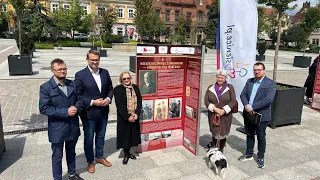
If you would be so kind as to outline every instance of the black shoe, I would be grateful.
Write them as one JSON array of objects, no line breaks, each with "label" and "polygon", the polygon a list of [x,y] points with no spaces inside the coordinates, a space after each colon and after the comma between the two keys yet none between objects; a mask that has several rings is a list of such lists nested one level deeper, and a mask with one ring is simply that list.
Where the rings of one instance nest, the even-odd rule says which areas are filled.
[{"label": "black shoe", "polygon": [[75,175],[71,177],[72,176],[69,176],[69,180],[85,180],[82,178],[77,174],[75,174]]},{"label": "black shoe", "polygon": [[210,148],[214,147],[213,142],[209,142],[211,143],[207,144],[206,148],[205,146],[205,151],[207,151],[207,153],[210,149]]},{"label": "black shoe", "polygon": [[129,158],[135,160],[137,158],[132,154],[130,152],[129,157]]},{"label": "black shoe", "polygon": [[129,160],[129,156],[125,156],[123,159],[123,164],[126,165],[127,164]]}]

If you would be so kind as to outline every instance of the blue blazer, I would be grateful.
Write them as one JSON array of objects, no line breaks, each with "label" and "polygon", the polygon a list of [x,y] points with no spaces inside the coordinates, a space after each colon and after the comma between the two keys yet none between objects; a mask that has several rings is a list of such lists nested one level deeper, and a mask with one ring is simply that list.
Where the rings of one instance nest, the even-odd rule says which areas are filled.
[{"label": "blue blazer", "polygon": [[109,111],[109,106],[90,106],[91,100],[93,100],[101,98],[106,99],[104,98],[109,97],[111,101],[112,100],[113,94],[113,88],[111,79],[109,73],[106,69],[99,68],[99,70],[101,81],[101,92],[100,92],[95,80],[90,71],[88,67],[87,67],[82,70],[76,73],[75,76],[76,90],[77,94],[83,101],[83,108],[80,114],[81,119],[83,120],[92,119],[107,118]]},{"label": "blue blazer", "polygon": [[65,83],[67,87],[67,97],[60,89],[55,81],[52,76],[50,80],[40,86],[40,90],[39,109],[41,114],[48,116],[48,130],[49,142],[54,143],[62,143],[65,141],[73,140],[77,139],[80,135],[79,122],[78,113],[70,118],[68,115],[68,108],[71,106],[75,106],[80,113],[82,106],[82,100],[78,98],[76,94],[74,89],[74,85],[73,81],[66,79]]},{"label": "blue blazer", "polygon": [[[272,80],[268,78],[265,76],[262,81],[258,89],[252,105],[253,110],[263,115],[261,121],[269,121],[271,118],[271,103],[273,102],[276,92],[276,83]],[[246,84],[240,96],[242,102],[245,107],[249,102],[255,78],[250,78],[246,83]],[[247,117],[247,111],[243,110],[243,115],[246,120]]]}]

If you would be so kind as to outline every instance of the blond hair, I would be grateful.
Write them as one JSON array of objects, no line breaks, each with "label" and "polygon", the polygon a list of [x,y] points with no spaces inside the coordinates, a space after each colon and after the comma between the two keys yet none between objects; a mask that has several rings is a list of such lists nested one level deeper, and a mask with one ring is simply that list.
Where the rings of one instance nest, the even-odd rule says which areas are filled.
[{"label": "blond hair", "polygon": [[130,73],[131,72],[126,71],[128,72],[122,72],[120,75],[119,79],[118,84],[122,84],[123,82],[123,77],[125,74],[129,74],[129,76],[131,79],[131,84],[135,83],[134,82],[132,77]]}]

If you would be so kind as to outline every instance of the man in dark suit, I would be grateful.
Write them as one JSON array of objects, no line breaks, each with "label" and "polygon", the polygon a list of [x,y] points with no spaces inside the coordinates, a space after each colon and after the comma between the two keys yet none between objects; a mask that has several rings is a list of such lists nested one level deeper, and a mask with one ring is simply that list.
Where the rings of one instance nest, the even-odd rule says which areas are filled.
[{"label": "man in dark suit", "polygon": [[146,72],[144,75],[144,84],[142,88],[141,89],[141,94],[152,94],[156,93],[156,86],[154,82],[152,80],[152,74],[150,72]]},{"label": "man in dark suit", "polygon": [[[257,134],[258,146],[258,159],[257,163],[259,168],[264,168],[264,156],[266,149],[266,128],[271,117],[271,104],[274,99],[276,91],[276,83],[270,79],[265,76],[265,65],[259,62],[254,65],[254,74],[255,78],[252,78],[248,80],[240,96],[242,102],[244,106],[243,114],[245,127],[247,135],[247,140],[246,142],[247,146],[245,155],[238,157],[240,161],[252,160],[253,156],[255,139],[254,135]],[[250,115],[252,118],[256,112],[262,115],[260,123],[255,123],[249,119]]]},{"label": "man in dark suit", "polygon": [[83,99],[83,108],[80,114],[83,126],[84,136],[84,149],[88,164],[88,173],[94,173],[95,171],[94,163],[93,140],[95,135],[96,162],[104,165],[105,166],[110,167],[111,163],[107,161],[104,157],[104,145],[106,128],[108,120],[109,106],[111,102],[113,95],[113,88],[111,79],[108,70],[101,68],[99,68],[100,56],[99,52],[91,50],[87,53],[87,59],[88,66],[82,70],[76,73],[75,78],[77,95]]},{"label": "man in dark suit", "polygon": [[51,142],[52,154],[52,171],[54,180],[62,180],[62,166],[63,148],[65,143],[67,165],[68,165],[69,180],[84,180],[76,174],[76,165],[75,161],[76,157],[75,149],[78,138],[80,134],[78,113],[81,109],[82,105],[82,100],[78,98],[74,90],[74,83],[70,80],[66,79],[67,71],[66,65],[62,59],[56,59],[51,62],[51,70],[53,74],[50,80],[40,86],[39,110],[41,114],[48,116],[48,130],[49,142]]}]

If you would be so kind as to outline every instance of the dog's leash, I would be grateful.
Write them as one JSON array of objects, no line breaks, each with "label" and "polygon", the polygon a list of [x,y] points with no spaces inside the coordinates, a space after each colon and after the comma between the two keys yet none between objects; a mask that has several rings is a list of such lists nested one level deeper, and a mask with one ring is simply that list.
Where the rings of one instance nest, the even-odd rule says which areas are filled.
[{"label": "dog's leash", "polygon": [[215,146],[218,147],[218,144],[220,140],[221,126],[221,119],[219,115],[217,114],[215,114],[213,119],[213,123],[215,126],[219,126],[219,129],[218,138]]}]

